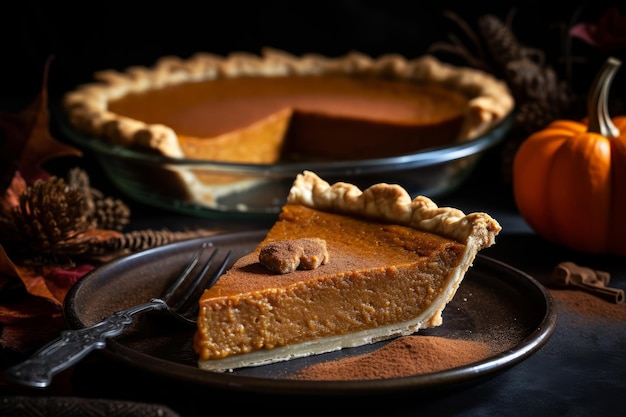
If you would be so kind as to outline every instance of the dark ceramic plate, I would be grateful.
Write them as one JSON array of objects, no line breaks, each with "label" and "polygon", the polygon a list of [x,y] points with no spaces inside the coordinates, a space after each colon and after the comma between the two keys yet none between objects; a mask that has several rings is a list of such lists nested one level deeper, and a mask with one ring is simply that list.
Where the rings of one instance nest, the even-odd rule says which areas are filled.
[{"label": "dark ceramic plate", "polygon": [[[438,328],[421,330],[418,335],[429,335],[488,343],[495,353],[480,361],[437,372],[385,379],[333,381],[293,380],[290,375],[308,365],[369,352],[383,346],[389,341],[280,363],[222,373],[201,370],[196,367],[196,358],[191,347],[194,329],[183,325],[158,312],[137,316],[135,322],[123,334],[109,341],[105,351],[120,360],[161,375],[202,385],[248,391],[303,394],[314,393],[341,394],[394,391],[447,387],[476,382],[505,370],[526,359],[544,345],[556,326],[556,316],[549,293],[532,277],[496,260],[479,255],[456,294],[443,312],[443,324]],[[93,271],[77,283],[68,295],[64,312],[70,328],[81,328],[94,324],[109,314],[159,295],[170,280],[177,275],[201,242],[210,241],[218,248],[233,249],[235,258],[254,248],[265,234],[265,230],[229,234],[180,242],[152,249],[111,262]]]}]

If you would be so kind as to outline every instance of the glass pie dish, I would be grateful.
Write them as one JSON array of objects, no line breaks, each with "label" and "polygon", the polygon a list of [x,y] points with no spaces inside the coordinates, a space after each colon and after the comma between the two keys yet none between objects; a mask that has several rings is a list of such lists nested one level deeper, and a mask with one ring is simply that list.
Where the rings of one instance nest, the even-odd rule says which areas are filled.
[{"label": "glass pie dish", "polygon": [[151,154],[109,143],[80,132],[71,126],[61,106],[52,109],[61,135],[73,145],[94,157],[115,187],[128,197],[145,204],[181,213],[205,217],[275,216],[286,201],[287,194],[297,174],[307,170],[313,171],[330,183],[341,181],[351,182],[363,189],[378,182],[397,183],[404,187],[413,197],[420,195],[436,198],[454,191],[474,169],[483,153],[503,140],[513,124],[513,111],[489,130],[475,139],[422,150],[418,152],[382,158],[321,162],[290,162],[271,164],[250,164],[174,158]]}]

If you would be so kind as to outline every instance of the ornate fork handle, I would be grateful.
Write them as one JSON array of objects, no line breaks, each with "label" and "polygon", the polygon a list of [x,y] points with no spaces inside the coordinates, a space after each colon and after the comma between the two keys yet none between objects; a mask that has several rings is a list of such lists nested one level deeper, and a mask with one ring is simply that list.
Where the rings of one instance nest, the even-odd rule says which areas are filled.
[{"label": "ornate fork handle", "polygon": [[6,377],[26,385],[39,388],[48,386],[53,376],[75,364],[93,350],[105,348],[107,338],[119,335],[132,322],[132,318],[135,314],[147,311],[164,309],[168,306],[161,299],[153,299],[147,303],[135,306],[115,313],[96,324],[79,330],[64,330],[59,337],[37,351],[29,359],[16,365],[5,372]]}]

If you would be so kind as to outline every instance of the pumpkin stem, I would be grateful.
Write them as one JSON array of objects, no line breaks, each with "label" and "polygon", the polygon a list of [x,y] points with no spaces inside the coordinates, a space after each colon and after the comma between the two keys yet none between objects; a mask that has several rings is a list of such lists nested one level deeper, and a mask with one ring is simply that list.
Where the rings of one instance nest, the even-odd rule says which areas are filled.
[{"label": "pumpkin stem", "polygon": [[620,133],[616,126],[613,123],[610,117],[608,109],[608,99],[611,83],[615,74],[621,65],[621,61],[613,57],[609,57],[600,70],[593,83],[587,100],[589,124],[588,125],[588,132],[598,133],[606,137],[611,138],[618,137]]}]

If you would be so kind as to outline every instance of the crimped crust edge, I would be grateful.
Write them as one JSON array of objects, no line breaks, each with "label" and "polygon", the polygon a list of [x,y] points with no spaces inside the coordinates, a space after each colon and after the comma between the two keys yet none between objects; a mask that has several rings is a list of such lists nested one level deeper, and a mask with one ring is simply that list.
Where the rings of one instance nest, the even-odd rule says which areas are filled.
[{"label": "crimped crust edge", "polygon": [[427,197],[419,196],[412,199],[407,191],[398,184],[377,183],[363,191],[356,186],[345,182],[338,182],[331,185],[312,171],[304,171],[296,176],[287,198],[287,203],[300,204],[325,211],[330,211],[352,215],[360,215],[375,219],[392,222],[441,235],[466,244],[476,245],[476,251],[494,244],[496,235],[502,230],[500,224],[486,213],[478,212],[467,214],[458,209],[450,207],[440,207]]}]

